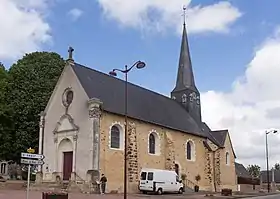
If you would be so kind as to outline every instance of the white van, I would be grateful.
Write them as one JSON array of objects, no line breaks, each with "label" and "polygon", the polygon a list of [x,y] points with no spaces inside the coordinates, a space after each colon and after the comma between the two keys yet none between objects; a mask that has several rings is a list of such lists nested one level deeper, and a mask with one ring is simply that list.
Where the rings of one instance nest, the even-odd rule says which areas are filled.
[{"label": "white van", "polygon": [[164,170],[154,169],[142,169],[140,175],[139,189],[142,193],[153,192],[159,194],[166,192],[174,193],[175,192],[182,194],[183,192],[183,186],[182,182],[179,178],[179,177],[175,171]]}]

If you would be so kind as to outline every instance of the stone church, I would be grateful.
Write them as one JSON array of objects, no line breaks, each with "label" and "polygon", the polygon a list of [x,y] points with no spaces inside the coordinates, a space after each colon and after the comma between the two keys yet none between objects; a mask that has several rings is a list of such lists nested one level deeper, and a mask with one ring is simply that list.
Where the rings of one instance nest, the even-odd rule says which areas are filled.
[{"label": "stone church", "polygon": [[[200,94],[195,84],[188,43],[187,32],[184,24],[183,30],[177,78],[175,87],[171,92],[170,98],[128,82],[128,139],[128,192],[138,192],[139,175],[141,168],[152,168],[174,170],[183,177],[186,186],[192,189],[195,185],[199,185],[200,190],[219,191],[223,188],[237,189],[237,182],[235,170],[235,154],[228,130],[221,130],[213,131],[201,120],[201,111]],[[107,192],[116,191],[123,193],[124,139],[125,82],[109,75],[74,62],[72,55],[73,49],[70,49],[69,58],[45,109],[41,114],[39,148],[39,153],[45,155],[44,164],[39,170],[37,177],[38,183],[65,182],[80,187],[91,189],[91,184],[99,178],[102,172],[108,177]],[[201,180],[196,180],[199,175]]]}]

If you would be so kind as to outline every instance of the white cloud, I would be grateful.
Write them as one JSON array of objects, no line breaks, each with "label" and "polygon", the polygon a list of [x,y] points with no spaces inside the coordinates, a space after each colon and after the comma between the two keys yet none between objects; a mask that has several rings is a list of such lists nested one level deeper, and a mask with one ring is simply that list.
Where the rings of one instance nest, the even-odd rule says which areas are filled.
[{"label": "white cloud", "polygon": [[0,7],[0,25],[1,29],[0,34],[0,59],[12,60],[17,58],[22,55],[22,54],[40,49],[41,45],[51,40],[50,30],[50,26],[45,20],[46,9],[48,4],[51,0],[24,0],[26,1],[18,0],[1,0]]},{"label": "white cloud", "polygon": [[181,33],[181,29],[183,17],[181,15],[183,5],[187,6],[188,20],[187,18],[188,30],[191,33],[199,33],[207,31],[214,32],[227,32],[230,25],[238,19],[242,15],[239,10],[228,2],[222,1],[215,4],[204,6],[199,5],[194,7],[190,7],[191,0],[116,0],[98,0],[99,4],[100,4],[104,14],[107,18],[115,20],[124,27],[130,27],[142,30],[163,31],[168,29],[173,31],[175,27],[178,33]]},{"label": "white cloud", "polygon": [[[280,65],[280,28],[277,28],[274,34],[263,42],[257,49],[252,60],[247,67],[244,76],[238,78],[233,84],[232,90],[227,93],[212,91],[207,92],[202,94],[203,118],[211,127],[216,129],[221,128],[227,128],[231,131],[231,136],[238,158],[242,163],[249,164],[259,164],[265,169],[265,130],[273,128],[280,129],[280,92],[279,87]],[[280,160],[279,148],[280,138],[280,131],[278,135],[271,134],[268,137],[271,162],[271,167],[276,162]]]},{"label": "white cloud", "polygon": [[81,17],[81,16],[83,13],[83,11],[77,8],[75,8],[71,9],[68,13],[72,18],[73,21],[74,19],[74,21]]}]

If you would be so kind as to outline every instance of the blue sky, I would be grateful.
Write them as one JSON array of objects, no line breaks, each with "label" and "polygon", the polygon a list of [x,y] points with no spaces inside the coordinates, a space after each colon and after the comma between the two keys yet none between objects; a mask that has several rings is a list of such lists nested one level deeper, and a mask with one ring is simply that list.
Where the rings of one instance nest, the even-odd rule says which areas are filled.
[{"label": "blue sky", "polygon": [[[132,71],[129,75],[129,81],[168,96],[174,86],[177,72],[183,20],[182,13],[183,4],[187,6],[187,24],[192,61],[197,86],[201,92],[202,116],[212,129],[229,129],[239,161],[245,164],[257,163],[264,167],[264,131],[273,128],[280,129],[280,95],[279,88],[280,60],[280,21],[279,14],[280,0],[274,0],[239,0],[222,1],[214,0],[82,0],[78,1],[70,0],[1,0],[0,9],[0,60],[8,67],[25,53],[40,50],[53,51],[58,53],[66,59],[69,44],[75,49],[74,56],[75,61],[106,73],[115,68],[121,68],[126,64],[130,65],[139,60],[145,61],[147,65],[146,69]],[[271,165],[280,159],[278,146],[280,142],[280,135],[271,139]]]},{"label": "blue sky", "polygon": [[[127,27],[121,27],[119,23],[115,20],[106,18],[98,1],[91,0],[75,1],[61,1],[52,4],[46,19],[51,28],[52,44],[48,43],[40,46],[42,50],[55,51],[67,58],[67,49],[69,45],[73,46],[75,50],[74,55],[77,62],[91,67],[101,71],[106,72],[115,67],[121,67],[126,64],[130,64],[139,59],[143,60],[148,64],[144,71],[133,71],[129,77],[130,81],[161,93],[168,95],[174,85],[177,71],[178,60],[181,36],[170,29],[166,33],[159,32],[151,34]],[[189,37],[193,66],[197,85],[201,91],[214,90],[226,91],[230,89],[231,85],[235,78],[243,73],[246,65],[252,58],[254,48],[275,28],[274,26],[277,22],[277,5],[280,5],[280,1],[271,0],[269,5],[263,1],[247,0],[231,0],[231,4],[239,9],[243,15],[234,22],[230,27],[229,33],[204,32],[196,34],[190,34]],[[221,2],[214,0],[198,0],[191,2],[190,6],[205,6]],[[80,10],[84,13],[76,20],[72,20],[71,16],[66,13],[75,8]],[[182,13],[178,10],[178,16],[180,16]],[[185,5],[183,0],[181,4]],[[5,63],[10,63],[4,60]]]},{"label": "blue sky", "polygon": [[[109,20],[105,18],[100,7],[97,2],[91,1],[79,1],[68,3],[58,4],[54,8],[49,19],[53,32],[54,45],[45,47],[44,49],[55,51],[65,57],[67,56],[67,46],[72,45],[75,50],[75,61],[84,64],[101,71],[106,72],[115,67],[122,67],[126,64],[131,64],[138,59],[145,60],[147,67],[142,71],[133,71],[129,77],[130,81],[168,95],[174,85],[176,77],[181,36],[170,32],[163,34],[159,33],[147,34],[144,35],[139,31],[129,28],[121,28],[117,22],[113,20]],[[237,76],[242,75],[246,66],[252,58],[254,48],[275,28],[272,24],[277,23],[276,9],[274,13],[272,7],[277,8],[277,3],[280,7],[280,2],[275,0],[268,5],[265,1],[241,0],[231,1],[233,5],[239,8],[244,15],[233,24],[229,34],[214,33],[190,34],[189,40],[191,51],[193,66],[195,72],[196,82],[201,91],[213,90],[220,90],[225,91],[230,89],[232,83]],[[74,22],[66,14],[72,8],[82,9],[84,13],[79,19]],[[220,1],[201,1],[193,1],[193,5],[200,4],[212,4]]]}]

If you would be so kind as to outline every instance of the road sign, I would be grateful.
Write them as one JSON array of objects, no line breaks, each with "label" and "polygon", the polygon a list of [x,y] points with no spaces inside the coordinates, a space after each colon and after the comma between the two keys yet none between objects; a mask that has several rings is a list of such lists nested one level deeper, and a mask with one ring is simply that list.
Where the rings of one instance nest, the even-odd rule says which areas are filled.
[{"label": "road sign", "polygon": [[44,159],[45,158],[44,155],[38,154],[23,153],[21,153],[21,157],[24,158],[39,159]]},{"label": "road sign", "polygon": [[37,165],[43,165],[44,163],[44,161],[40,160],[27,159],[23,159],[22,157],[21,162],[22,164]]}]

